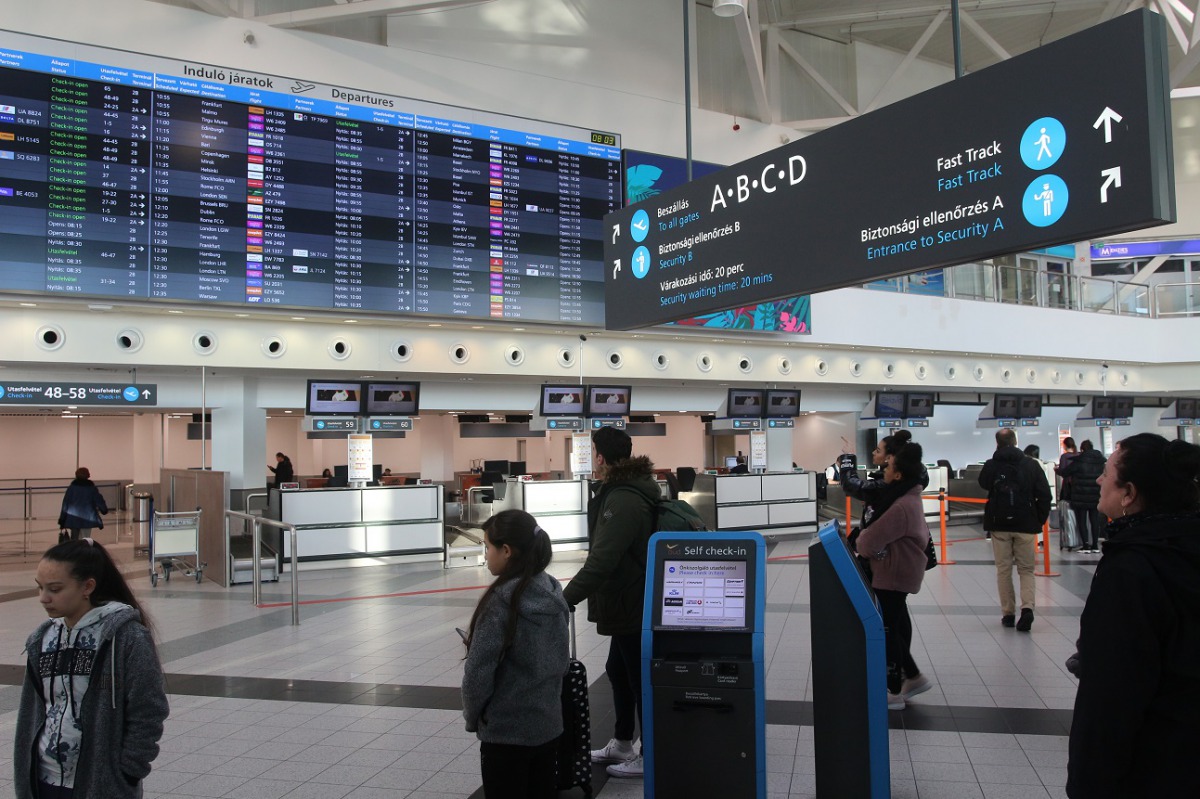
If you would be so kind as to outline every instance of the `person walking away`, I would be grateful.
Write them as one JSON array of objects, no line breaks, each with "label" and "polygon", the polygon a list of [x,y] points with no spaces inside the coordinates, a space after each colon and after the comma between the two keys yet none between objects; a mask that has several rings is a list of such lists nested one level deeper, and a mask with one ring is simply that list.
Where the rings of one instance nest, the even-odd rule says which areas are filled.
[{"label": "person walking away", "polygon": [[104,525],[101,517],[108,514],[109,510],[103,496],[90,478],[90,471],[85,467],[79,467],[75,473],[75,478],[65,492],[58,520],[59,530],[69,530],[71,540],[79,540],[88,535],[93,528],[103,529]]},{"label": "person walking away", "polygon": [[1080,452],[1060,473],[1072,480],[1072,495],[1071,508],[1074,513],[1081,540],[1080,553],[1099,554],[1099,534],[1104,529],[1105,521],[1103,515],[1098,509],[1100,489],[1096,481],[1105,470],[1106,460],[1102,453],[1094,447],[1090,440],[1084,440],[1080,445]]},{"label": "person walking away", "polygon": [[284,483],[289,483],[294,481],[294,472],[293,465],[288,456],[281,452],[276,452],[276,466],[268,466],[269,470],[275,475],[274,487],[278,488]]},{"label": "person walking away", "polygon": [[884,482],[901,493],[873,523],[863,529],[856,544],[856,552],[871,562],[871,584],[879,604],[885,630],[885,645],[887,656],[888,709],[904,709],[907,700],[930,689],[933,683],[920,672],[911,655],[912,623],[907,604],[907,595],[919,592],[927,565],[926,547],[930,534],[923,510],[921,476],[927,472],[922,463],[923,449],[916,442],[903,445],[896,454],[888,458],[884,472]]},{"label": "person walking away", "polygon": [[614,736],[604,747],[592,751],[593,762],[609,764],[606,771],[612,776],[638,778],[643,777],[643,757],[633,746],[634,722],[641,729],[641,631],[648,542],[654,527],[656,502],[660,496],[651,461],[645,456],[632,457],[632,442],[628,434],[611,426],[595,431],[592,440],[595,461],[603,480],[588,506],[589,550],[584,564],[563,590],[565,599],[573,607],[588,599],[588,620],[594,622],[598,633],[611,637],[605,671],[612,685],[615,714]]},{"label": "person walking away", "polygon": [[142,782],[150,772],[169,710],[161,666],[147,617],[108,552],[91,538],[63,542],[47,550],[37,567],[36,580],[40,601],[49,618],[29,636],[25,646],[26,664],[15,731],[13,755],[13,784],[17,799],[131,799],[142,796]]},{"label": "person walking away", "polygon": [[561,696],[563,677],[568,667],[568,608],[558,581],[544,571],[553,557],[549,537],[528,512],[514,509],[501,511],[483,523],[485,564],[496,579],[485,591],[475,609],[464,641],[467,651],[462,684],[463,713],[467,732],[475,732],[480,741],[480,759],[485,799],[554,799],[557,795],[557,743],[563,731]]},{"label": "person walking away", "polygon": [[[984,527],[991,535],[997,572],[998,590],[1002,613],[1001,623],[1005,627],[1016,627],[1019,632],[1030,632],[1034,620],[1035,590],[1033,571],[1036,554],[1036,539],[1049,515],[1052,498],[1049,483],[1041,464],[1017,449],[1017,435],[1011,428],[1001,428],[995,435],[997,450],[983,466],[978,479],[979,485],[989,493],[984,514]],[[1012,580],[1012,570],[1015,563],[1019,578],[1021,610],[1020,620],[1015,619],[1016,601]]]},{"label": "person walking away", "polygon": [[1078,647],[1078,685],[1069,740],[1066,792],[1069,799],[1179,799],[1196,796],[1195,758],[1200,749],[1200,692],[1200,569],[1200,447],[1146,432],[1120,440],[1100,479],[1099,511],[1112,518],[1081,617]]}]

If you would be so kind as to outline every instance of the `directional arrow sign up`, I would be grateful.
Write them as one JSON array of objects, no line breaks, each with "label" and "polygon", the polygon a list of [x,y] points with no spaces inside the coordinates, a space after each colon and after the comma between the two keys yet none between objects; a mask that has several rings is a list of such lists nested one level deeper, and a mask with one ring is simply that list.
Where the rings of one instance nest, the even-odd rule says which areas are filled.
[{"label": "directional arrow sign up", "polygon": [[605,243],[607,328],[622,330],[929,269],[1062,243],[1076,242],[1173,221],[1175,214],[1164,21],[1142,9],[708,175],[605,217],[613,236]]}]

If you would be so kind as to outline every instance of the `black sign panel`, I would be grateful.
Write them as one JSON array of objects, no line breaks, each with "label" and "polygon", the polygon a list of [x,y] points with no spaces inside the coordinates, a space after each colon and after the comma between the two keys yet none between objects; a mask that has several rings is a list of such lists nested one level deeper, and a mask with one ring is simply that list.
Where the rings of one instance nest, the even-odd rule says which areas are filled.
[{"label": "black sign panel", "polygon": [[157,388],[155,384],[97,383],[70,383],[20,382],[0,382],[0,405],[73,406],[105,406],[121,408],[129,406],[155,406],[157,402]]},{"label": "black sign panel", "polygon": [[790,295],[820,291],[1055,244],[1073,242],[1173,221],[1175,213],[1164,23],[1157,15],[1139,10],[689,183],[605,217],[606,323],[610,330],[630,329]]}]

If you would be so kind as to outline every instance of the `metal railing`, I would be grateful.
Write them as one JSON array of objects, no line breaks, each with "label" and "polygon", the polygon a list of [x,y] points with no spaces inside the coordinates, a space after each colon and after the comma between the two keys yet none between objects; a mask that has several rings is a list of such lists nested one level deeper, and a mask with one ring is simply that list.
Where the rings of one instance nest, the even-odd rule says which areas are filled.
[{"label": "metal railing", "polygon": [[297,531],[295,525],[231,510],[225,510],[225,538],[229,541],[229,519],[238,519],[242,521],[244,530],[246,521],[253,527],[252,538],[252,602],[257,607],[261,605],[261,542],[260,535],[262,526],[280,529],[288,533],[290,548],[292,625],[299,625],[298,574],[297,549]]},{"label": "metal railing", "polygon": [[1007,264],[971,263],[942,270],[942,282],[930,281],[927,272],[868,283],[864,288],[910,294],[944,296],[953,298],[1108,314],[1160,318],[1200,315],[1200,282],[1141,284],[1113,278],[1066,274]]}]

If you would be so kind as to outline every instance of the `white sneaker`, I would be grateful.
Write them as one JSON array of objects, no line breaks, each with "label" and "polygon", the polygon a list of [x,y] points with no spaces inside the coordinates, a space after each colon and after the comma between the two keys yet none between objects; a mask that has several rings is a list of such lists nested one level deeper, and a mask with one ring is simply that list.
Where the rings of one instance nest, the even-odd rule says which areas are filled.
[{"label": "white sneaker", "polygon": [[887,695],[887,705],[889,710],[904,710],[906,705],[905,698],[902,694],[894,694],[889,691]]},{"label": "white sneaker", "polygon": [[633,745],[631,741],[623,741],[613,738],[603,748],[591,751],[591,762],[596,763],[612,763],[617,764],[627,762],[635,756]]},{"label": "white sneaker", "polygon": [[916,676],[916,677],[904,680],[900,694],[906,701],[917,695],[929,691],[933,684],[923,673]]},{"label": "white sneaker", "polygon": [[606,771],[610,776],[620,778],[635,778],[639,779],[643,777],[644,769],[643,756],[639,754],[627,761],[607,766]]}]

